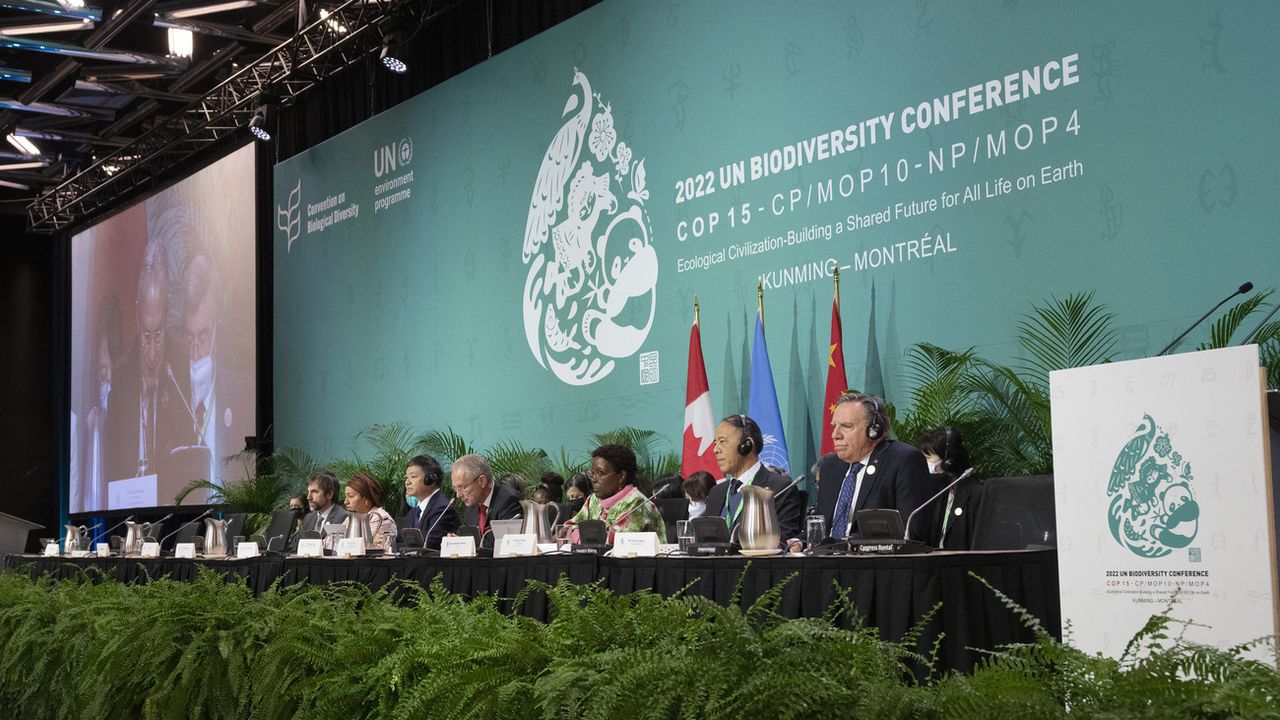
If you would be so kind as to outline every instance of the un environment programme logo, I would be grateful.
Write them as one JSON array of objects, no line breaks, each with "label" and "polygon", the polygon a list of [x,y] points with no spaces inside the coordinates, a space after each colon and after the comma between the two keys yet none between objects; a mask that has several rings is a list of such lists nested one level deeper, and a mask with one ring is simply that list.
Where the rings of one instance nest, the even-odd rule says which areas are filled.
[{"label": "un environment programme logo", "polygon": [[1173,448],[1168,431],[1157,426],[1150,413],[1145,415],[1115,460],[1107,490],[1110,501],[1108,516],[1110,530],[1117,542],[1138,556],[1150,558],[1166,557],[1174,550],[1187,547],[1194,539],[1198,531],[1199,509],[1192,487],[1193,477],[1191,463]]},{"label": "un environment programme logo", "polygon": [[608,376],[618,360],[636,354],[649,334],[655,316],[658,261],[652,242],[652,231],[645,203],[649,199],[644,158],[633,159],[633,149],[617,135],[611,108],[598,93],[594,94],[587,76],[575,68],[571,92],[561,115],[563,123],[549,144],[533,188],[521,258],[528,270],[522,298],[525,335],[534,358],[564,383],[582,387]]},{"label": "un environment programme logo", "polygon": [[287,242],[286,251],[289,252],[293,243],[298,239],[300,232],[300,218],[301,179],[299,178],[294,188],[290,193],[284,206],[277,205],[276,210],[277,214],[276,227],[284,232]]}]

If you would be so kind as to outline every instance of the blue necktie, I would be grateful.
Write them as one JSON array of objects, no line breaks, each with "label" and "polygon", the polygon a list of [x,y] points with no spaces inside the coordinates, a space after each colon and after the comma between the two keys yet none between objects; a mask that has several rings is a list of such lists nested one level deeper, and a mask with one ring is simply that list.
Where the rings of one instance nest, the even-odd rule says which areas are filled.
[{"label": "blue necktie", "polygon": [[857,483],[857,475],[863,467],[863,463],[852,463],[843,481],[834,512],[832,527],[830,533],[833,538],[840,539],[846,539],[849,525],[849,518],[854,498],[854,493]]},{"label": "blue necktie", "polygon": [[741,501],[740,489],[743,483],[738,478],[733,478],[729,480],[730,484],[729,497],[725,517],[727,522],[731,527],[736,518],[736,514]]}]

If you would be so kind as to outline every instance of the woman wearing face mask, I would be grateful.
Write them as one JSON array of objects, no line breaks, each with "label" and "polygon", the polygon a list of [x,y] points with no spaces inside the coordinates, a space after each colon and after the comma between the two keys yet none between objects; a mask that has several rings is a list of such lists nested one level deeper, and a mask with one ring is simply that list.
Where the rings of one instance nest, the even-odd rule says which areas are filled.
[{"label": "woman wearing face mask", "polygon": [[[972,474],[937,501],[939,509],[932,536],[928,540],[939,547],[950,550],[968,550],[972,547],[973,524],[971,519],[983,495],[984,487]],[[943,426],[925,432],[919,439],[917,446],[924,455],[935,483],[933,491],[937,493],[973,466],[959,430],[951,426]]]},{"label": "woman wearing face mask", "polygon": [[715,480],[711,474],[705,471],[697,471],[684,480],[682,487],[685,498],[689,501],[688,518],[692,519],[704,516],[706,509],[706,499],[710,491],[716,484]]}]

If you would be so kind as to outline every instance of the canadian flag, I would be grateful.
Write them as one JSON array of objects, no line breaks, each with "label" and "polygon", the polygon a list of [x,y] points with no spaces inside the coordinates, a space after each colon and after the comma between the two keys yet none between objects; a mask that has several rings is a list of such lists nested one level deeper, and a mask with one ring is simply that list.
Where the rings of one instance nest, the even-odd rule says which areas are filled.
[{"label": "canadian flag", "polygon": [[713,413],[700,339],[699,325],[695,316],[690,337],[683,438],[681,473],[685,478],[698,471],[706,471],[719,480],[721,476],[712,448],[716,423]]}]

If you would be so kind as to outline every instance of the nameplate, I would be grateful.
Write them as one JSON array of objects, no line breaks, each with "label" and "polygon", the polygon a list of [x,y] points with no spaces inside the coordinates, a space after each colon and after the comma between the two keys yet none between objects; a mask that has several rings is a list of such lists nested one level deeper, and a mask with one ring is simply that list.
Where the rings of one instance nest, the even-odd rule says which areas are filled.
[{"label": "nameplate", "polygon": [[659,540],[656,532],[619,532],[615,534],[613,556],[618,557],[656,557],[659,550]]},{"label": "nameplate", "polygon": [[96,543],[96,554],[100,557],[111,557],[111,551],[109,543]]},{"label": "nameplate", "polygon": [[537,534],[529,533],[527,534],[508,534],[503,537],[495,557],[509,557],[532,556],[537,555]]},{"label": "nameplate", "polygon": [[74,550],[67,554],[73,558],[87,558],[91,553],[87,550]]},{"label": "nameplate", "polygon": [[660,543],[658,549],[659,555],[667,555],[681,551],[678,543]]},{"label": "nameplate", "polygon": [[299,540],[297,548],[297,555],[301,557],[319,557],[323,556],[323,540],[318,538],[304,539]]},{"label": "nameplate", "polygon": [[237,543],[236,553],[236,557],[241,559],[258,557],[260,553],[258,543],[251,541]]},{"label": "nameplate", "polygon": [[195,559],[195,543],[184,542],[176,544],[174,557],[181,559]]},{"label": "nameplate", "polygon": [[157,542],[144,542],[142,545],[140,554],[142,558],[158,558],[160,554],[160,544]]},{"label": "nameplate", "polygon": [[476,549],[474,536],[463,536],[443,537],[441,541],[440,556],[447,558],[476,557]]},{"label": "nameplate", "polygon": [[43,555],[47,557],[55,557],[60,555],[60,548],[57,542],[52,543],[45,544]]},{"label": "nameplate", "polygon": [[353,538],[343,538],[339,540],[336,551],[336,555],[340,557],[362,557],[365,553],[365,546],[363,537],[357,537]]},{"label": "nameplate", "polygon": [[559,548],[556,543],[552,542],[553,543],[538,543],[536,546],[540,555],[542,554],[559,551]]}]

